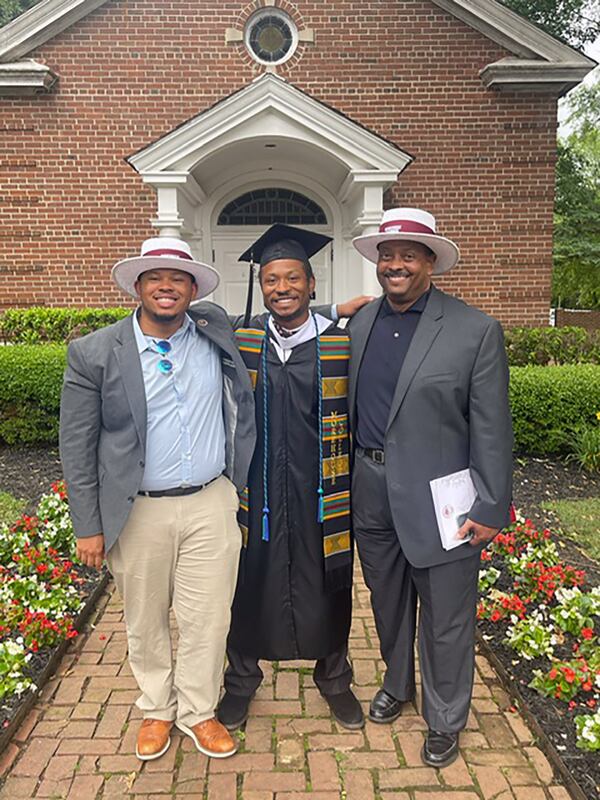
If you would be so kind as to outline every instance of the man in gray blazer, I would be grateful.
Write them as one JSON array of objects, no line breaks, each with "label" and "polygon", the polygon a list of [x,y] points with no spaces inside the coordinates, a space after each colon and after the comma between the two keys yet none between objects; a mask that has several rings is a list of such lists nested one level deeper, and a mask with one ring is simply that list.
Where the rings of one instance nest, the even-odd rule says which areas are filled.
[{"label": "man in gray blazer", "polygon": [[[113,268],[113,278],[120,287],[140,300],[140,306],[129,318],[70,343],[61,404],[60,448],[80,561],[99,569],[105,556],[124,602],[130,664],[142,694],[136,702],[145,717],[138,735],[136,754],[142,760],[156,759],[168,750],[173,722],[191,738],[199,751],[216,758],[234,754],[235,742],[215,717],[242,537],[237,523],[238,491],[244,488],[255,441],[253,389],[224,310],[210,303],[201,303],[187,313],[191,300],[208,295],[219,282],[215,269],[193,260],[188,244],[178,239],[157,238],[144,241],[141,257],[123,260]],[[168,615],[173,607],[180,633],[176,667],[172,662]]]},{"label": "man in gray blazer", "polygon": [[[371,702],[369,718],[376,722],[391,722],[401,714],[402,703],[413,699],[415,692],[414,647],[417,599],[420,607],[418,632],[422,691],[422,712],[429,728],[422,752],[423,762],[440,768],[451,763],[458,754],[458,734],[466,724],[471,698],[474,667],[474,632],[480,551],[509,521],[512,472],[512,430],[508,399],[508,370],[501,326],[491,317],[434,287],[430,276],[448,271],[459,259],[456,244],[436,234],[434,217],[419,209],[395,209],[385,212],[379,232],[353,240],[361,255],[377,264],[377,276],[385,295],[363,308],[350,320],[351,360],[349,379],[349,409],[355,445],[352,491],[354,532],[366,582],[369,588],[386,672],[383,685]],[[448,504],[441,512],[456,519],[457,537],[453,549],[443,549],[429,481],[468,469],[477,495],[464,518]]]}]

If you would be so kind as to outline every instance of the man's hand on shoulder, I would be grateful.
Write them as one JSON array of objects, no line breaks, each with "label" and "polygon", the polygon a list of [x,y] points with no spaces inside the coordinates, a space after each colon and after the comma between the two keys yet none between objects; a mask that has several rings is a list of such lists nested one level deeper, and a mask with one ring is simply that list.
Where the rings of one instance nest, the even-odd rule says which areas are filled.
[{"label": "man's hand on shoulder", "polygon": [[499,528],[492,528],[475,522],[469,519],[467,519],[457,532],[456,537],[462,539],[471,536],[469,544],[472,546],[477,546],[481,544],[489,542],[495,538],[499,531]]},{"label": "man's hand on shoulder", "polygon": [[105,555],[104,544],[104,538],[103,534],[98,534],[93,536],[77,539],[76,558],[83,564],[90,567],[101,569]]},{"label": "man's hand on shoulder", "polygon": [[337,310],[338,318],[352,318],[356,312],[365,305],[375,299],[375,297],[371,295],[361,295],[339,304],[337,304]]}]

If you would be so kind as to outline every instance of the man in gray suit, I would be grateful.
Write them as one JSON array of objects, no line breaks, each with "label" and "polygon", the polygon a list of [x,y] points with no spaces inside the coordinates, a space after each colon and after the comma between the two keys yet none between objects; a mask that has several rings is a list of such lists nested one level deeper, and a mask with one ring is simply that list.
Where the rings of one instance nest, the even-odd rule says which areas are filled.
[{"label": "man in gray suit", "polygon": [[[215,717],[242,537],[236,520],[239,491],[245,486],[255,441],[253,389],[224,310],[210,303],[201,303],[188,313],[189,302],[212,292],[220,279],[213,268],[193,260],[188,244],[178,239],[157,238],[144,241],[141,256],[120,262],[112,269],[115,283],[140,301],[140,307],[128,318],[71,343],[61,402],[60,448],[80,561],[99,569],[105,556],[124,602],[131,667],[142,694],[136,702],[145,717],[138,735],[136,753],[141,760],[156,759],[168,750],[173,722],[192,739],[197,749],[209,756],[223,758],[236,752],[235,742]],[[172,663],[169,617],[171,607],[178,619],[179,641],[175,670]]]},{"label": "man in gray suit", "polygon": [[[480,550],[509,522],[512,464],[512,430],[508,399],[508,370],[501,326],[491,317],[434,287],[430,276],[448,271],[459,259],[456,244],[436,234],[434,217],[419,209],[395,209],[385,212],[379,232],[353,240],[361,255],[377,264],[377,276],[385,295],[360,310],[350,321],[351,359],[349,378],[349,409],[355,445],[352,491],[354,532],[366,582],[369,588],[386,672],[383,685],[371,702],[369,716],[374,722],[389,723],[401,714],[402,703],[413,699],[415,692],[414,647],[417,599],[420,606],[418,635],[422,684],[422,712],[429,728],[421,757],[426,764],[440,768],[451,763],[458,755],[458,734],[466,724],[471,698],[474,667],[474,631]],[[468,469],[477,495],[464,520],[457,519],[456,547],[443,549],[429,481]]]}]

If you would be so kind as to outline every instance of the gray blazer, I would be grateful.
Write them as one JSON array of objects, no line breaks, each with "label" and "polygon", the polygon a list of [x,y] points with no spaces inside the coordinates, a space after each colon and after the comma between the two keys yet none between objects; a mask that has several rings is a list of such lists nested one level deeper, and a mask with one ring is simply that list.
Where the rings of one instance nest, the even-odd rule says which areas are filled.
[{"label": "gray blazer", "polygon": [[[104,533],[106,551],[110,550],[125,524],[142,481],[145,455],[147,412],[142,370],[131,317],[76,340],[70,344],[62,394],[60,422],[60,453],[69,494],[70,509],[76,537],[86,537]],[[239,354],[229,321],[223,309],[213,303],[201,302],[188,312],[197,325],[198,330],[221,349],[223,376],[223,407],[226,435],[226,474],[240,491],[245,486],[256,437],[253,391],[247,370]]]},{"label": "gray blazer", "polygon": [[[513,438],[508,396],[509,373],[501,325],[493,318],[433,286],[399,375],[387,424],[385,440],[385,472],[395,529],[407,558],[416,567],[427,567],[471,556],[475,550],[468,543],[447,552],[441,546],[429,484],[429,480],[469,467],[478,496],[469,514],[472,520],[488,526],[501,528],[508,524],[512,489],[512,452]],[[384,296],[361,308],[346,327],[351,336],[351,357],[349,377],[349,406],[352,430],[356,431],[356,395],[358,374],[369,336]]]}]

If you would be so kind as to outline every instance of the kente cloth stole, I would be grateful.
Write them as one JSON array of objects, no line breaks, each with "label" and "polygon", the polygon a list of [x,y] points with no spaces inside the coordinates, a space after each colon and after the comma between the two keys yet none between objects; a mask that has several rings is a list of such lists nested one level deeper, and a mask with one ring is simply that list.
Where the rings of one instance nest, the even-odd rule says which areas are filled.
[{"label": "kente cloth stole", "polygon": [[[320,476],[315,474],[311,490],[318,494],[317,511],[319,519],[314,520],[322,525],[325,586],[328,591],[334,591],[352,585],[352,543],[350,519],[350,499],[348,401],[348,369],[350,349],[349,336],[325,331],[315,341],[315,347],[320,356],[318,373],[321,377],[320,408]],[[265,339],[265,329],[241,328],[235,332],[239,350],[247,368],[254,390],[264,362],[262,350]],[[240,495],[238,522],[242,531],[243,545],[247,546],[250,511],[249,493],[247,486]]]}]

